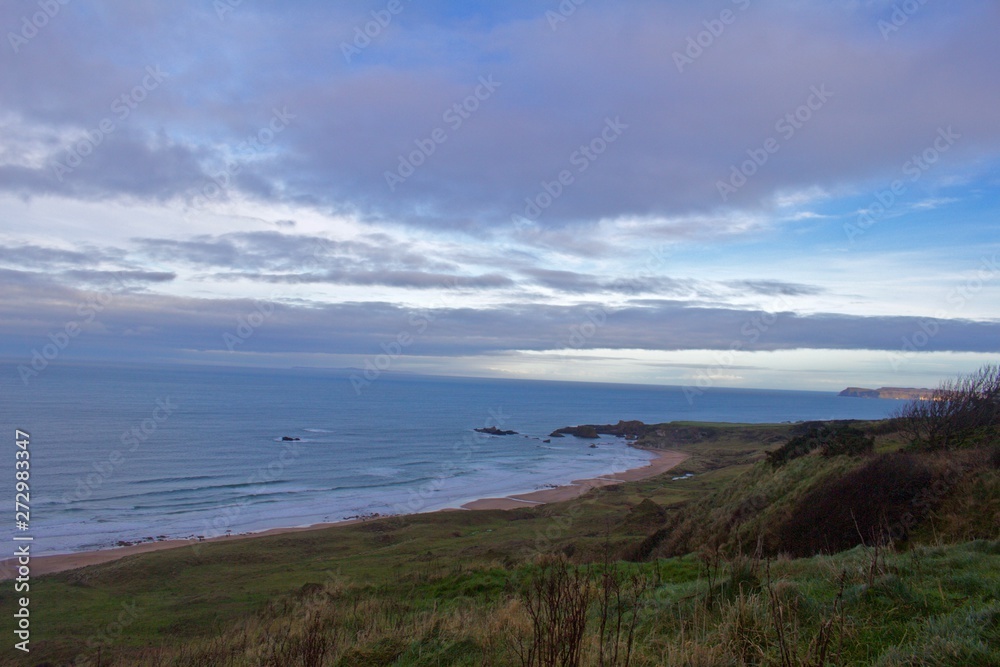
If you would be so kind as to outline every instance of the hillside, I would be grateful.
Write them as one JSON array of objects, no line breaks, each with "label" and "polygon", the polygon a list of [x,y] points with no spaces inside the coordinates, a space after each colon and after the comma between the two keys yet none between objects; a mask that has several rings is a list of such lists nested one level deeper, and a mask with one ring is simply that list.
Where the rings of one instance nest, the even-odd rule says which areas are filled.
[{"label": "hillside", "polygon": [[[1000,455],[986,445],[949,453],[907,451],[907,440],[891,421],[760,425],[677,423],[638,426],[630,421],[622,434],[644,447],[679,449],[692,455],[681,467],[657,478],[601,488],[573,501],[510,511],[444,512],[385,518],[348,526],[157,552],[34,580],[32,663],[126,665],[580,665],[747,664],[911,665],[933,655],[941,665],[1000,665],[1000,573]],[[859,517],[873,530],[846,530],[845,517]],[[882,489],[872,486],[872,471],[894,475]],[[863,450],[870,439],[871,452],[837,454],[841,442]],[[577,662],[560,662],[551,656],[573,649]],[[12,607],[10,591],[3,591],[0,606],[6,615]]]}]

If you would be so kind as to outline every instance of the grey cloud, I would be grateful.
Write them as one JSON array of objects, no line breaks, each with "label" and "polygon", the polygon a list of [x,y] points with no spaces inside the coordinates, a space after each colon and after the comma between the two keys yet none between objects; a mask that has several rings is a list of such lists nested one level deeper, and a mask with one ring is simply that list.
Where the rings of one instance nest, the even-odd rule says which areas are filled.
[{"label": "grey cloud", "polygon": [[81,270],[65,271],[59,276],[62,278],[66,278],[83,283],[117,283],[123,285],[127,282],[154,283],[172,282],[178,276],[172,272],[140,271],[135,270],[113,271]]},{"label": "grey cloud", "polygon": [[756,294],[770,296],[774,295],[787,296],[808,296],[821,294],[827,290],[817,286],[801,284],[772,280],[741,280],[724,283],[728,286],[739,291],[746,291]]},{"label": "grey cloud", "polygon": [[47,283],[51,280],[42,274],[34,272],[17,270],[0,268],[0,281],[4,286],[9,296],[9,291],[16,286],[34,285],[40,283]]},{"label": "grey cloud", "polygon": [[[110,197],[134,197],[159,201],[180,197],[196,195],[212,182],[210,173],[204,171],[200,163],[207,152],[154,135],[147,135],[132,131],[121,130],[104,137],[96,147],[92,140],[82,139],[65,150],[55,154],[40,168],[6,165],[0,167],[0,181],[7,190],[23,194],[45,194],[70,196],[85,199],[102,199]],[[86,154],[77,161],[73,155],[82,155]]]},{"label": "grey cloud", "polygon": [[741,293],[769,296],[804,296],[821,294],[825,291],[822,287],[774,280],[738,280],[719,283],[702,280],[673,278],[664,276],[640,275],[623,278],[606,278],[569,271],[532,268],[523,268],[521,273],[533,279],[536,284],[569,293],[613,293],[629,295],[656,294],[662,296],[682,297],[690,299],[695,297],[719,299],[722,287]]},{"label": "grey cloud", "polygon": [[523,269],[522,273],[532,278],[540,285],[568,292],[591,292],[599,289],[600,283],[595,277],[569,271],[534,268],[535,269]]},{"label": "grey cloud", "polygon": [[569,271],[534,268],[524,268],[521,273],[531,278],[536,284],[563,292],[583,294],[588,293],[607,293],[630,294],[654,293],[665,294],[689,294],[695,289],[696,281],[654,276],[638,276],[626,278],[604,278],[597,276]]},{"label": "grey cloud", "polygon": [[247,271],[262,270],[296,271],[305,267],[321,270],[331,265],[345,269],[370,270],[375,267],[405,270],[436,270],[454,268],[452,264],[415,253],[407,245],[394,241],[383,235],[370,235],[359,241],[336,241],[316,236],[286,234],[274,231],[232,233],[219,236],[202,236],[187,240],[151,239],[136,239],[135,243],[140,251],[157,260],[203,267],[220,267]]},{"label": "grey cloud", "polygon": [[[470,58],[454,58],[451,49],[431,49],[421,37],[423,11],[407,10],[388,38],[354,64],[344,63],[335,34],[349,38],[359,18],[352,9],[312,5],[287,13],[244,3],[223,23],[205,6],[172,5],[136,12],[121,3],[99,2],[101,21],[69,4],[47,30],[0,70],[0,91],[5,109],[56,128],[92,129],[120,93],[131,89],[147,64],[161,63],[170,77],[62,184],[52,179],[49,168],[0,167],[2,187],[21,192],[54,192],[89,197],[126,195],[157,199],[195,195],[227,161],[227,151],[266,123],[271,108],[287,106],[298,119],[252,160],[242,160],[232,187],[265,198],[314,203],[374,220],[395,220],[409,225],[477,229],[506,224],[565,169],[575,178],[536,221],[557,228],[608,218],[678,216],[722,207],[716,184],[770,136],[778,136],[782,148],[726,203],[755,208],[776,191],[808,187],[820,182],[853,183],[895,175],[902,163],[933,140],[938,127],[953,126],[963,136],[943,162],[961,164],[1000,151],[1000,130],[992,111],[1000,104],[1000,87],[992,69],[1000,54],[995,36],[1000,17],[993,3],[964,3],[960,9],[928,3],[900,33],[885,41],[875,26],[886,10],[880,5],[787,2],[752,3],[705,53],[681,73],[673,58],[715,13],[692,3],[636,1],[586,5],[553,32],[542,8],[525,5],[484,23],[445,22],[434,33]],[[384,177],[438,126],[449,138],[391,193]],[[795,136],[782,137],[775,123],[804,103],[812,87],[825,85],[834,95]],[[443,114],[490,74],[503,85],[457,128]],[[600,134],[607,118],[620,117],[629,128],[582,171],[573,154]],[[20,11],[11,5],[0,17],[17,25]],[[203,50],[217,57],[191,60],[187,54]],[[262,51],[253,46],[265,40],[278,47]],[[671,234],[691,231],[664,227]]]},{"label": "grey cloud", "polygon": [[[393,71],[372,69],[359,79],[322,91],[302,91],[302,106],[338,107],[335,113],[305,120],[294,138],[298,152],[286,173],[304,190],[316,192],[321,182],[330,184],[336,196],[363,201],[365,210],[402,215],[429,208],[438,224],[460,226],[471,216],[505,223],[564,168],[576,179],[537,220],[545,225],[630,215],[670,215],[722,206],[716,183],[770,135],[781,139],[782,149],[730,201],[752,206],[774,190],[870,178],[891,172],[932,140],[939,124],[961,126],[967,145],[995,152],[1000,135],[988,111],[1000,101],[1000,90],[985,64],[997,59],[997,47],[986,25],[995,25],[995,12],[979,7],[958,18],[962,28],[939,36],[944,44],[923,47],[909,40],[884,41],[874,28],[876,17],[839,17],[799,2],[791,12],[783,3],[753,5],[689,71],[678,73],[671,54],[702,28],[703,9],[634,2],[627,9],[590,6],[555,33],[529,21],[484,35],[461,35],[477,48],[502,48],[509,58],[488,68],[505,84],[443,147],[390,195],[384,177],[440,119],[441,111],[468,92],[419,69],[403,80]],[[608,115],[621,117],[630,129],[583,173],[571,163],[573,152],[599,134]],[[835,96],[793,137],[780,136],[775,123],[806,101],[812,86],[826,84]],[[335,137],[338,150],[310,151],[323,137]],[[857,38],[857,20],[871,20],[870,38]],[[775,33],[783,34],[783,48],[759,49]],[[407,118],[397,118],[387,100],[408,107]],[[819,13],[829,24],[816,32]],[[949,159],[969,150],[958,145]],[[959,59],[952,52],[976,56]],[[377,136],[366,129],[384,128]]]},{"label": "grey cloud", "polygon": [[103,248],[89,248],[85,250],[67,250],[30,244],[14,246],[0,246],[0,263],[35,269],[50,269],[69,266],[91,266],[107,261],[116,261],[121,259],[124,253],[113,249]]},{"label": "grey cloud", "polygon": [[[866,317],[823,314],[803,317],[788,313],[771,314],[733,309],[692,307],[682,302],[607,310],[596,304],[573,307],[523,304],[478,308],[442,308],[414,311],[392,304],[367,302],[303,306],[275,303],[273,312],[240,349],[245,352],[370,354],[405,332],[414,338],[407,354],[455,356],[513,350],[575,350],[571,328],[594,320],[602,323],[585,345],[591,348],[664,350],[707,349],[781,350],[803,348],[898,350],[928,323],[924,319],[908,317]],[[223,334],[235,327],[239,317],[255,311],[260,305],[251,300],[193,299],[125,292],[115,294],[113,304],[101,313],[98,328],[91,327],[74,345],[74,354],[97,354],[99,349],[118,350],[123,358],[176,354],[183,350],[224,350]],[[0,295],[0,353],[20,358],[30,351],[23,341],[44,341],[47,334],[60,328],[89,295],[64,289],[55,295],[49,286],[27,281]],[[938,320],[939,333],[927,341],[924,351],[1000,352],[1000,321]]]},{"label": "grey cloud", "polygon": [[497,274],[487,274],[467,276],[454,274],[431,273],[412,271],[323,271],[318,273],[298,274],[219,274],[219,276],[230,279],[237,278],[248,278],[271,283],[302,284],[328,283],[350,285],[375,285],[422,289],[475,289],[512,287],[515,283],[510,278]]}]

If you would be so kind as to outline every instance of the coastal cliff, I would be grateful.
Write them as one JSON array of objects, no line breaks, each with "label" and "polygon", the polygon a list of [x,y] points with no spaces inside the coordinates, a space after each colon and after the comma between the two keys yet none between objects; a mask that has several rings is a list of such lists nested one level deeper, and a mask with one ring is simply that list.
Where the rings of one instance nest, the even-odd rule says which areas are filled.
[{"label": "coastal cliff", "polygon": [[902,400],[931,400],[934,396],[935,390],[923,388],[914,388],[882,387],[877,389],[873,389],[854,387],[850,387],[837,394],[840,396],[860,398],[868,398]]}]

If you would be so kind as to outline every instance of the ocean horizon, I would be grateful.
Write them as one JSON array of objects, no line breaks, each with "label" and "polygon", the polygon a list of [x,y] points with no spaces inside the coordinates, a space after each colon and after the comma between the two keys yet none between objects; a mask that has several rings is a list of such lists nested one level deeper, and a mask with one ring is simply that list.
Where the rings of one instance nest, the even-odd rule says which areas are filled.
[{"label": "ocean horizon", "polygon": [[[93,550],[146,539],[195,539],[336,521],[365,516],[419,512],[459,506],[471,500],[531,491],[644,466],[654,455],[608,435],[595,441],[547,436],[556,428],[583,423],[706,421],[759,423],[830,419],[875,419],[887,417],[900,402],[838,397],[835,392],[708,388],[693,396],[682,387],[431,376],[386,373],[359,391],[351,369],[323,370],[186,366],[54,364],[26,385],[18,377],[15,365],[7,364],[1,380],[5,425],[32,433],[32,525],[36,554]],[[491,425],[518,435],[494,436],[474,431]]]}]

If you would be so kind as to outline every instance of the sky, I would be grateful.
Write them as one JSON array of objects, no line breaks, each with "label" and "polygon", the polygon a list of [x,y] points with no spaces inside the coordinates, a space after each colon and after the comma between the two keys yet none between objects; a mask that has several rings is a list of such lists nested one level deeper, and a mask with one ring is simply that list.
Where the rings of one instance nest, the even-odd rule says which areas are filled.
[{"label": "sky", "polygon": [[468,2],[393,0],[366,2],[16,0],[0,5],[0,357],[28,385],[52,363],[89,361],[354,368],[365,383],[391,372],[680,385],[834,390],[854,386],[928,386],[996,361],[1000,347],[1000,41],[1000,8],[995,2],[724,0],[702,3],[631,0]]}]

